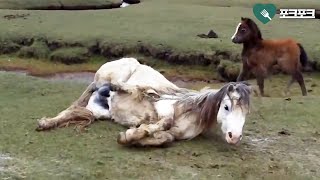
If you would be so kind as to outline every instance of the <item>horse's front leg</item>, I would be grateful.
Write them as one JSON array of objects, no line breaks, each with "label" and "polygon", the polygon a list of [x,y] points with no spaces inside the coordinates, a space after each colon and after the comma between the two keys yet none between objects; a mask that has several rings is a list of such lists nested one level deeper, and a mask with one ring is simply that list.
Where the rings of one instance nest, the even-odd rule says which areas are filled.
[{"label": "horse's front leg", "polygon": [[242,69],[241,69],[236,81],[238,82],[243,81],[244,81],[244,79],[247,75],[249,71],[249,68],[246,62],[243,60],[243,62]]},{"label": "horse's front leg", "polygon": [[165,145],[169,143],[174,141],[175,139],[175,138],[170,132],[166,131],[157,131],[159,132],[155,132],[152,136],[148,137],[146,137],[134,143],[137,145],[144,146],[160,146]]},{"label": "horse's front leg", "polygon": [[111,91],[118,91],[131,94],[132,93],[134,93],[138,91],[138,86],[136,85],[130,85],[125,83],[119,82],[115,84],[109,84],[110,86]]},{"label": "horse's front leg", "polygon": [[154,124],[142,124],[137,128],[133,128],[129,129],[125,132],[121,132],[118,137],[118,140],[117,140],[119,144],[133,144],[141,139],[152,135],[156,132],[163,131],[170,129],[173,123],[173,122],[172,118],[162,118],[161,120]]}]

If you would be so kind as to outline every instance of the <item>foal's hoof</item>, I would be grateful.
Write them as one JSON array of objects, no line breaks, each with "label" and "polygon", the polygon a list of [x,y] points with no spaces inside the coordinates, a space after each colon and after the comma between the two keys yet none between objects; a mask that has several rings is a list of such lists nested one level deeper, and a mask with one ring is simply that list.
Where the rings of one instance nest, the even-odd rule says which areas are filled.
[{"label": "foal's hoof", "polygon": [[127,141],[125,132],[120,132],[117,139],[118,144],[124,145],[128,144],[128,141]]}]

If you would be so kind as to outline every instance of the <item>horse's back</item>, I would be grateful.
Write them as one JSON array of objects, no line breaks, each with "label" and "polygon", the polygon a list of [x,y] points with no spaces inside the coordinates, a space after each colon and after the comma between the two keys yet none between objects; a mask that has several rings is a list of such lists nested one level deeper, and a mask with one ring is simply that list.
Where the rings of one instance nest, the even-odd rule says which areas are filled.
[{"label": "horse's back", "polygon": [[299,49],[297,40],[292,39],[288,38],[286,39],[271,39],[263,40],[262,42],[264,47],[272,49],[283,50],[297,51]]},{"label": "horse's back", "polygon": [[99,88],[101,86],[105,83],[113,83],[115,84],[119,82],[125,82],[129,79],[132,74],[140,64],[135,58],[123,58],[121,59],[105,63],[98,69],[95,75],[94,80]]},{"label": "horse's back", "polygon": [[[298,45],[298,42],[292,39],[280,39],[276,40],[264,40],[263,43],[264,46],[267,51],[265,54],[270,54],[272,55],[272,59],[274,58],[276,63],[276,65],[277,63],[282,70],[282,71],[290,73],[294,71],[299,67],[300,53],[300,49]],[[269,56],[263,56],[267,58]]]},{"label": "horse's back", "polygon": [[150,87],[156,90],[159,90],[164,91],[167,89],[175,90],[179,90],[179,88],[171,82],[165,78],[162,74],[150,67],[146,65],[142,65],[142,63],[135,71],[129,79],[128,78],[127,84],[133,85],[137,85],[141,86]]}]

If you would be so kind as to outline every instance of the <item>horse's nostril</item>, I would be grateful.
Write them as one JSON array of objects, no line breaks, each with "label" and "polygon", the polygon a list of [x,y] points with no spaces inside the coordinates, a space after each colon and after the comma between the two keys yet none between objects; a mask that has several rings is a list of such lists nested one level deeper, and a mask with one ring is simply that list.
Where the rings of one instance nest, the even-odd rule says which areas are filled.
[{"label": "horse's nostril", "polygon": [[230,132],[228,132],[228,135],[231,139],[232,137],[232,133]]}]

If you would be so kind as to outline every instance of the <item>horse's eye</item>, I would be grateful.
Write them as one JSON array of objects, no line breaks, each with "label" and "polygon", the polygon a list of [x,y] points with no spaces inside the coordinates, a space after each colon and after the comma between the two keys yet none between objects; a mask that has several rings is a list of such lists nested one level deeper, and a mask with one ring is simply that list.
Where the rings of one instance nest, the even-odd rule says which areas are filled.
[{"label": "horse's eye", "polygon": [[246,32],[246,30],[247,29],[243,28],[241,30],[242,33]]},{"label": "horse's eye", "polygon": [[227,105],[225,105],[224,108],[225,110],[229,111],[229,109]]}]

